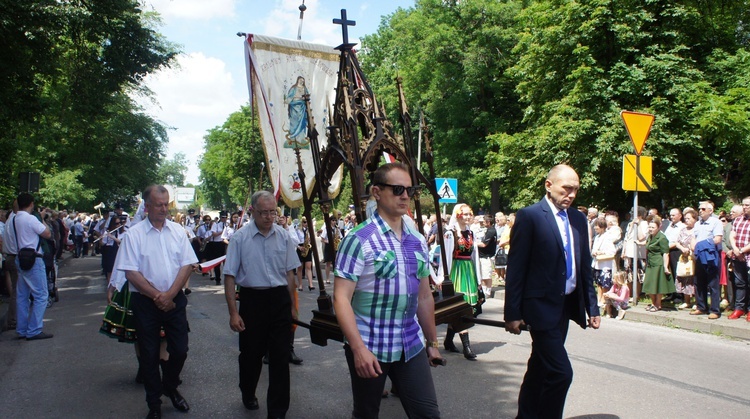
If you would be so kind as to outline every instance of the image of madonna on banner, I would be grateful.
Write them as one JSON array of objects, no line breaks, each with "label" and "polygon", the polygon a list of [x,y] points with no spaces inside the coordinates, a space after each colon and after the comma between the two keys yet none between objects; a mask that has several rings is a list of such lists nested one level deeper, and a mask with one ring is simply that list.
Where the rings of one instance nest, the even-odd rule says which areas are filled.
[{"label": "image of madonna on banner", "polygon": [[[291,208],[302,207],[302,191],[294,147],[300,148],[308,195],[314,188],[314,169],[308,133],[307,103],[304,98],[309,95],[309,104],[318,133],[319,146],[322,150],[327,144],[326,128],[330,123],[330,115],[335,99],[339,54],[333,47],[254,34],[248,34],[245,43],[245,51],[250,102],[257,111],[269,177],[273,185],[275,195]],[[339,193],[343,169],[339,168],[328,191],[329,196],[334,197]]]}]

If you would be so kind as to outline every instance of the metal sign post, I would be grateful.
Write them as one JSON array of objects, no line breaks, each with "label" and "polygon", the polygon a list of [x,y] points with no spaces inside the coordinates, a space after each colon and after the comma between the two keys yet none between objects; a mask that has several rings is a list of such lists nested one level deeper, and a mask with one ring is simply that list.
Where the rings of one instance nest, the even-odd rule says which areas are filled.
[{"label": "metal sign post", "polygon": [[[643,148],[652,128],[655,116],[651,114],[626,111],[621,111],[620,114],[625,124],[627,131],[635,150],[635,164],[634,183],[633,218],[632,222],[634,222],[638,215],[638,204],[639,180],[643,182],[646,191],[651,191],[651,186],[650,169],[646,180],[641,171],[641,164],[640,159]],[[638,225],[633,223],[634,233],[632,267],[631,265],[633,285],[633,306],[637,306],[639,294],[639,280],[638,269],[639,265],[638,250]],[[626,168],[628,161],[628,156],[624,156],[623,171],[623,189],[630,190],[626,185],[626,181],[629,177]]]}]

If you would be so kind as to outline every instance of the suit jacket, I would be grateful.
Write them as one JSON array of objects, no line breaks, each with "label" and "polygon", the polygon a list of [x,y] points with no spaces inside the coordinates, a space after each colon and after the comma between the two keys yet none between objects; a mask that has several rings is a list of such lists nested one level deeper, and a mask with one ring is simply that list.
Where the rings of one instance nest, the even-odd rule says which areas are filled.
[{"label": "suit jacket", "polygon": [[[594,287],[588,236],[588,225],[586,217],[575,209],[568,209],[568,217],[571,227],[575,249],[576,276],[577,280],[576,288],[570,296],[565,296],[566,266],[563,241],[555,219],[556,215],[543,197],[541,201],[517,212],[516,219],[511,231],[506,278],[505,309],[505,321],[522,320],[535,330],[548,330],[558,325],[563,315],[577,323],[584,329],[587,325],[587,313],[589,317],[599,316],[596,293]],[[572,299],[566,306],[566,299]]]}]

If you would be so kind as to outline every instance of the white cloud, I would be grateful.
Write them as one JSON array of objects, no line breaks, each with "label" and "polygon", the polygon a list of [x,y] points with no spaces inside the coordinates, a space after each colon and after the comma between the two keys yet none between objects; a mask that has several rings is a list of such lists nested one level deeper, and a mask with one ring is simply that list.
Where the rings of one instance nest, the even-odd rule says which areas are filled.
[{"label": "white cloud", "polygon": [[176,67],[161,71],[147,78],[146,84],[154,93],[154,97],[158,100],[157,104],[146,103],[140,99],[149,114],[169,126],[177,128],[169,131],[169,159],[177,152],[184,152],[189,163],[188,181],[194,183],[198,180],[197,158],[203,151],[203,137],[208,129],[221,125],[231,113],[236,111],[247,102],[245,80],[237,81],[222,60],[205,56],[202,52],[179,56]]},{"label": "white cloud", "polygon": [[[302,41],[333,46],[339,46],[342,42],[342,35],[341,26],[332,23],[333,18],[340,17],[340,10],[331,10],[318,0],[305,1],[307,9],[304,15],[302,30]],[[296,39],[299,27],[299,12],[297,8],[301,4],[300,0],[280,0],[264,21],[263,34],[291,39]],[[359,43],[358,35],[366,35],[358,31],[356,26],[349,27],[350,41]],[[347,18],[349,20],[356,20],[350,12]]]},{"label": "white cloud", "polygon": [[235,16],[236,4],[237,0],[149,0],[148,4],[161,14],[165,19],[176,18],[199,20],[207,20],[217,18],[231,18]]}]

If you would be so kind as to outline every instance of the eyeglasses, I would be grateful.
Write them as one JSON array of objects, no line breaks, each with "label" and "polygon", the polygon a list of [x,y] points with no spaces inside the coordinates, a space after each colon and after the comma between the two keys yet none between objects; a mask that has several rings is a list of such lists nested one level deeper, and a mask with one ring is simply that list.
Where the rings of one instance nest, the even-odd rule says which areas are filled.
[{"label": "eyeglasses", "polygon": [[256,213],[261,216],[269,217],[274,216],[274,217],[278,215],[277,214],[276,210],[264,210],[266,211],[259,210],[255,210]]},{"label": "eyeglasses", "polygon": [[406,191],[409,198],[414,196],[417,192],[421,191],[421,186],[416,186],[406,187],[402,185],[395,185],[383,183],[381,183],[374,185],[380,187],[384,186],[392,188],[393,194],[396,196],[400,196]]},{"label": "eyeglasses", "polygon": [[699,208],[699,211],[706,211],[709,209],[707,208]]},{"label": "eyeglasses", "polygon": [[720,221],[724,223],[728,222],[727,221],[727,219],[721,219]]}]

